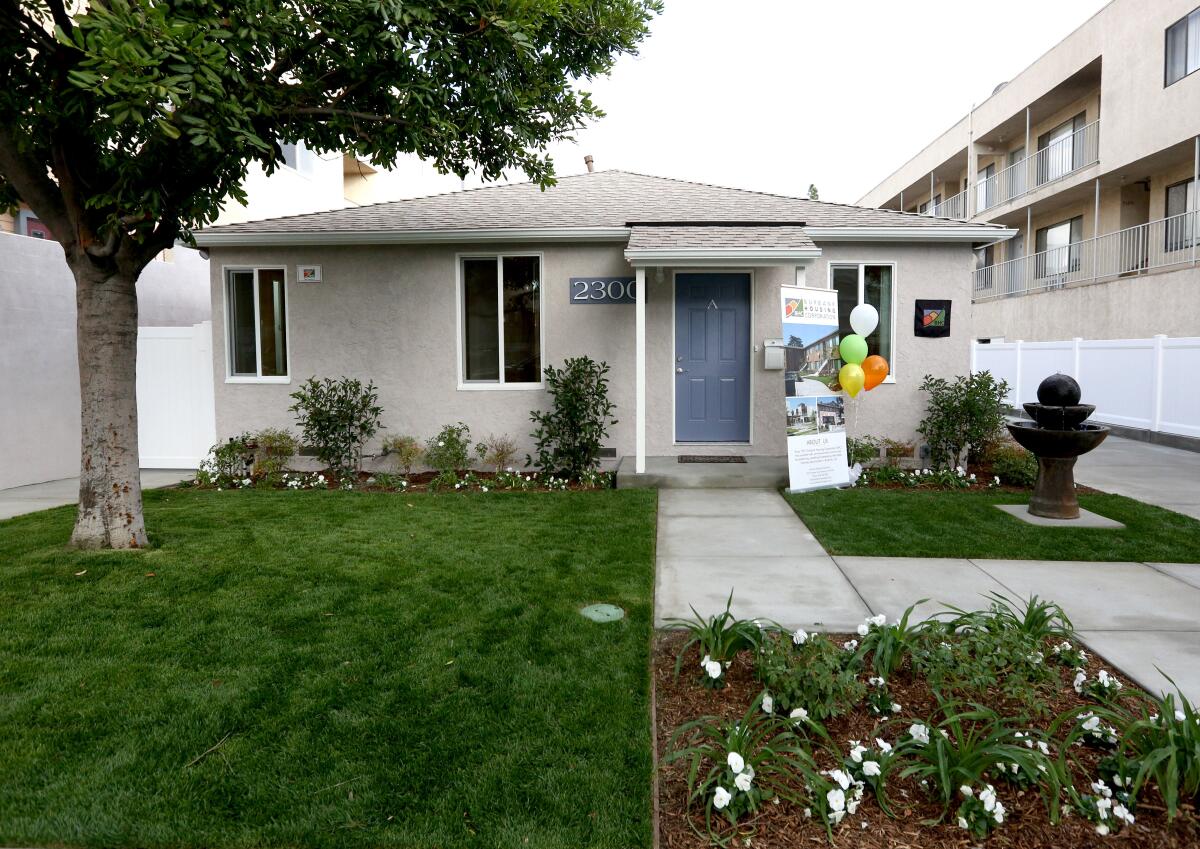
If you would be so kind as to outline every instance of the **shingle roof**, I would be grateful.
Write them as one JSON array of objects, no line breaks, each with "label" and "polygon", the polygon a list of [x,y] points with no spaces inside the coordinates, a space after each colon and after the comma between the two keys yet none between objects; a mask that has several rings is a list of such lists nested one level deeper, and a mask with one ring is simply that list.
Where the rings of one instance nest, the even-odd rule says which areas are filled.
[{"label": "shingle roof", "polygon": [[872,209],[665,178],[617,170],[608,170],[561,178],[557,185],[543,191],[533,183],[498,185],[450,193],[330,211],[210,227],[198,234],[310,234],[382,231],[386,232],[548,228],[621,228],[632,222],[679,221],[689,222],[785,222],[823,228],[858,227],[979,228],[982,238],[995,226],[888,210]]},{"label": "shingle roof", "polygon": [[815,244],[801,226],[793,225],[770,226],[733,226],[677,225],[659,226],[635,225],[631,230],[628,245],[629,251],[648,250],[659,250],[669,248],[690,249],[719,248],[726,249],[749,248],[815,248]]}]

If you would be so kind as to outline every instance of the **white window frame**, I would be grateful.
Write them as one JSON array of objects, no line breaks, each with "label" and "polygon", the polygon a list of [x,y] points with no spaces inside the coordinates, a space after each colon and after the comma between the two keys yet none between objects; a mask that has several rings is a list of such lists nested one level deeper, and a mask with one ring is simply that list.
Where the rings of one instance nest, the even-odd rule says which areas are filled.
[{"label": "white window frame", "polygon": [[[225,384],[288,384],[292,383],[291,368],[292,333],[290,328],[291,296],[286,266],[279,265],[247,266],[241,265],[223,266],[221,267],[223,298],[224,352],[226,363]],[[280,271],[283,275],[284,306],[285,357],[287,374],[280,376],[262,376],[260,311],[258,293],[259,271]],[[233,374],[234,363],[231,351],[231,334],[229,300],[230,272],[251,272],[254,276],[254,317],[257,375]]]},{"label": "white window frame", "polygon": [[834,268],[847,268],[858,267],[858,305],[864,304],[865,286],[865,267],[870,266],[887,266],[891,268],[891,331],[892,349],[888,358],[889,373],[882,383],[889,384],[896,383],[896,361],[898,357],[899,339],[896,332],[898,295],[898,265],[897,261],[857,260],[830,260],[827,266],[827,288],[832,291],[836,291],[833,278]]},{"label": "white window frame", "polygon": [[[462,391],[517,391],[540,390],[545,389],[544,372],[547,360],[546,338],[547,316],[547,294],[545,257],[543,251],[504,251],[500,252],[472,252],[455,254],[455,311],[457,374],[457,390]],[[505,360],[503,285],[503,259],[534,256],[538,259],[539,289],[538,305],[539,331],[539,378],[537,382],[510,383],[505,381]],[[465,281],[463,272],[465,260],[495,259],[497,266],[497,288],[499,335],[498,355],[499,359],[498,379],[493,381],[469,380],[465,379],[465,338],[464,291]]]},{"label": "white window frame", "polygon": [[[1200,60],[1189,71],[1189,64],[1194,58],[1193,53],[1200,54],[1200,46],[1193,46],[1192,42],[1194,33],[1200,39],[1200,26],[1193,22],[1200,19],[1200,7],[1197,7],[1168,26],[1164,31],[1164,88],[1168,88],[1185,79],[1200,70]],[[1182,45],[1183,55],[1183,74],[1175,80],[1169,80],[1171,54],[1170,49],[1170,31],[1182,25],[1183,29]]]}]

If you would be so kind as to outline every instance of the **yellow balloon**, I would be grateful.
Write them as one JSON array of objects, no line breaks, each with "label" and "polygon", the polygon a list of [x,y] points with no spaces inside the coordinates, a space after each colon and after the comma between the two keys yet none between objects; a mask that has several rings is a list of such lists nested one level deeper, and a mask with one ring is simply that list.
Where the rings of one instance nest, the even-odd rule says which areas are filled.
[{"label": "yellow balloon", "polygon": [[841,367],[838,375],[840,386],[853,398],[863,389],[865,382],[865,374],[861,366],[857,364],[849,363]]}]

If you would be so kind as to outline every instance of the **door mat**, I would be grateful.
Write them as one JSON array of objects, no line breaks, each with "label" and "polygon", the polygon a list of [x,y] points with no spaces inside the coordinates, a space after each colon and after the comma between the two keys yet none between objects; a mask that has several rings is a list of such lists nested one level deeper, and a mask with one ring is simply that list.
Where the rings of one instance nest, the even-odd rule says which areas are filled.
[{"label": "door mat", "polygon": [[738,463],[745,464],[746,460],[744,456],[736,455],[681,455],[677,458],[679,463],[698,463],[717,464]]}]

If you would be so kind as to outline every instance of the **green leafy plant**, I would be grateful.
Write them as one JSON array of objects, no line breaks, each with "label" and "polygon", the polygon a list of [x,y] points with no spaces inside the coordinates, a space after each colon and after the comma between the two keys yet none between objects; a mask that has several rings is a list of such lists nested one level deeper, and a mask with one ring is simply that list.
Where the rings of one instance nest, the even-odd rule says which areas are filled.
[{"label": "green leafy plant", "polygon": [[1036,457],[1030,452],[1013,442],[1003,441],[994,445],[989,449],[986,459],[990,464],[992,472],[1002,483],[1014,486],[1031,487],[1037,482],[1038,466]]},{"label": "green leafy plant", "polygon": [[1006,381],[996,381],[988,370],[950,380],[926,374],[919,389],[929,394],[925,416],[917,429],[929,445],[933,462],[940,467],[953,467],[959,464],[965,452],[968,464],[981,460],[987,448],[1000,439],[1004,431],[1004,404],[1010,387]]},{"label": "green leafy plant", "polygon": [[920,632],[911,651],[913,667],[927,682],[933,691],[947,698],[954,696],[979,699],[988,698],[991,691],[998,690],[1014,703],[1022,706],[1024,713],[1041,713],[1047,709],[1038,689],[1044,682],[1057,679],[1055,668],[1045,662],[1042,650],[1043,642],[1016,628],[988,628],[964,624],[960,616],[947,623],[930,624]]},{"label": "green leafy plant", "polygon": [[380,430],[382,408],[377,404],[378,396],[374,383],[344,377],[337,380],[311,377],[289,396],[296,402],[288,409],[295,414],[302,431],[302,442],[314,448],[318,458],[340,478],[357,473],[360,469],[363,445]]},{"label": "green leafy plant", "polygon": [[491,468],[498,474],[509,468],[517,452],[516,441],[510,436],[502,434],[488,436],[475,446],[476,454],[483,463]]},{"label": "green leafy plant", "polygon": [[886,465],[893,467],[897,467],[900,460],[912,457],[915,449],[913,442],[905,440],[898,440],[890,438],[883,438],[881,442],[884,454],[884,460]]},{"label": "green leafy plant", "polygon": [[837,646],[827,635],[799,630],[790,635],[774,631],[764,634],[755,657],[755,674],[773,696],[776,710],[791,715],[794,711],[798,717],[819,720],[845,713],[866,696],[866,687],[858,677],[859,656],[855,645]]},{"label": "green leafy plant", "polygon": [[247,445],[253,450],[254,462],[254,475],[258,483],[272,487],[279,485],[282,473],[286,470],[290,459],[298,453],[298,443],[291,431],[285,429],[265,428],[250,435],[247,440]]},{"label": "green leafy plant", "polygon": [[411,475],[413,467],[420,462],[424,454],[424,450],[420,443],[414,437],[407,435],[398,435],[384,438],[381,449],[383,455],[391,458],[397,468],[406,476]]},{"label": "green leafy plant", "polygon": [[527,466],[536,463],[543,473],[561,475],[573,480],[598,468],[603,441],[608,435],[608,427],[618,422],[612,416],[615,406],[608,397],[608,364],[583,357],[565,359],[562,369],[546,366],[544,374],[547,391],[554,405],[549,411],[531,411],[530,418],[537,426],[531,435],[535,443],[537,457],[527,456]]},{"label": "green leafy plant", "polygon": [[425,462],[439,473],[439,477],[448,481],[453,475],[457,483],[457,472],[466,469],[469,462],[470,444],[471,440],[469,427],[461,421],[455,424],[443,426],[436,435],[430,438],[426,444],[424,451]]},{"label": "green leafy plant", "polygon": [[826,801],[814,791],[830,783],[820,773],[803,739],[789,725],[763,713],[757,700],[742,717],[735,721],[724,721],[714,717],[704,717],[685,724],[676,730],[664,766],[682,760],[687,766],[688,805],[704,807],[706,835],[715,843],[726,846],[728,841],[715,817],[723,818],[731,827],[760,809],[764,802],[776,799],[797,803],[806,801],[801,789],[807,785],[814,787],[813,800],[823,812]]},{"label": "green leafy plant", "polygon": [[1071,621],[1061,606],[1054,602],[1040,599],[1035,593],[1023,601],[1014,600],[999,592],[992,592],[986,595],[990,605],[986,611],[964,611],[949,605],[949,610],[957,614],[949,623],[955,629],[992,631],[1015,630],[1040,643],[1051,638],[1069,640],[1074,638],[1074,631]]},{"label": "green leafy plant", "polygon": [[674,674],[679,675],[685,657],[692,647],[696,646],[700,655],[705,685],[714,688],[722,688],[725,684],[725,672],[733,658],[741,651],[756,648],[763,634],[758,622],[736,618],[731,612],[732,590],[724,610],[713,616],[703,617],[692,607],[693,619],[672,618],[666,621],[667,627],[682,629],[688,632],[688,638],[678,652]]},{"label": "green leafy plant", "polygon": [[863,655],[870,654],[872,667],[876,675],[886,679],[892,677],[899,669],[914,648],[918,637],[925,628],[925,622],[911,623],[912,613],[917,606],[929,600],[921,599],[906,609],[896,623],[889,625],[884,621],[868,620],[866,634],[860,634],[861,640],[859,650]]},{"label": "green leafy plant", "polygon": [[225,443],[219,443],[211,447],[208,457],[199,464],[196,476],[196,483],[201,486],[224,488],[232,488],[251,485],[251,468],[254,461],[254,453],[248,446],[250,435],[246,432],[238,436],[229,438]]},{"label": "green leafy plant", "polygon": [[860,464],[865,467],[880,460],[881,439],[868,435],[860,437],[851,437],[847,439],[847,446],[848,458],[851,465]]}]

